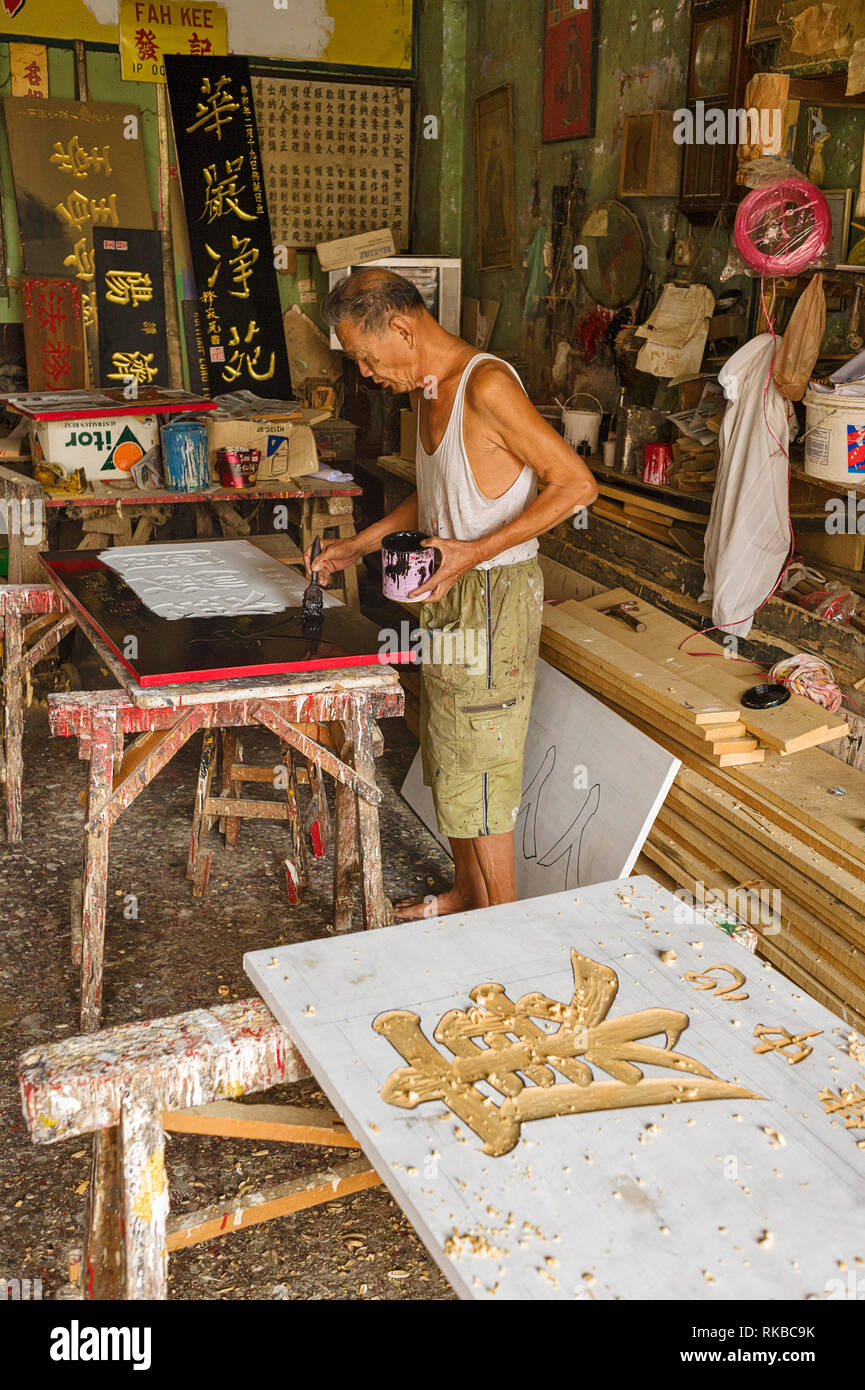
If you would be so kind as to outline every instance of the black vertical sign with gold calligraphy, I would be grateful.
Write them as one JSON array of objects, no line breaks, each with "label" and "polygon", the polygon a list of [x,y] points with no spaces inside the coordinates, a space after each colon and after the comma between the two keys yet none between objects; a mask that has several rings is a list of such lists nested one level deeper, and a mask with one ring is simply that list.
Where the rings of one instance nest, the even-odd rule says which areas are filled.
[{"label": "black vertical sign with gold calligraphy", "polygon": [[123,386],[128,384],[166,386],[170,384],[167,352],[161,234],[156,231],[114,228],[94,228],[94,264],[99,333],[99,385],[105,387]]},{"label": "black vertical sign with gold calligraphy", "polygon": [[209,58],[164,54],[164,62],[194,273],[201,307],[210,390],[214,395],[241,389],[272,398],[292,398],[292,388],[285,343],[248,62],[240,57]]}]

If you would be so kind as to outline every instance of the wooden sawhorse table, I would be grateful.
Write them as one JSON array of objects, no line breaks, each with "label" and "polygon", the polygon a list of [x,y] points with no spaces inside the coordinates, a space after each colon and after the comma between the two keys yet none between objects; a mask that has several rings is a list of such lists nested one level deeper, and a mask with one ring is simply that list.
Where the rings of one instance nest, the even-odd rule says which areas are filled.
[{"label": "wooden sawhorse table", "polygon": [[[287,772],[286,795],[293,864],[305,864],[302,821],[297,813],[297,758],[315,770],[309,788],[322,796],[321,774],[333,775],[336,785],[334,841],[334,929],[350,930],[354,880],[360,875],[365,928],[390,924],[393,910],[383,888],[378,812],[381,793],[375,784],[374,753],[375,721],[403,713],[404,699],[396,672],[385,665],[336,672],[316,672],[141,690],[125,672],[127,690],[59,693],[48,698],[50,727],[53,735],[78,739],[79,756],[89,761],[82,878],[72,885],[72,954],[82,973],[81,1028],[86,1034],[100,1026],[110,827],[198,729],[205,730],[205,769],[213,730],[233,731],[245,727],[267,727],[280,738]],[[204,835],[217,819],[237,820],[264,803],[244,803],[234,791],[244,772],[231,755],[223,767],[226,797],[210,799],[208,773],[199,775],[188,873],[200,893],[206,880]],[[90,630],[89,635],[106,661],[111,655]]]},{"label": "wooden sawhorse table", "polygon": [[[308,1077],[311,1073],[287,1035],[258,998],[119,1027],[32,1048],[20,1058],[19,1071],[24,1112],[33,1143],[43,1144],[92,1133],[95,1137],[81,1297],[92,1299],[166,1299],[168,1292],[168,1252],[378,1185],[381,1181],[334,1110],[281,1105],[241,1105],[235,1097]],[[310,1177],[297,1179],[170,1219],[164,1131],[319,1145],[349,1150],[349,1157]]]},{"label": "wooden sawhorse table", "polygon": [[27,679],[37,664],[47,656],[75,623],[61,595],[48,583],[0,585],[0,633],[3,643],[3,726],[0,732],[0,756],[4,765],[7,843],[19,842],[22,837],[23,733],[24,692]]}]

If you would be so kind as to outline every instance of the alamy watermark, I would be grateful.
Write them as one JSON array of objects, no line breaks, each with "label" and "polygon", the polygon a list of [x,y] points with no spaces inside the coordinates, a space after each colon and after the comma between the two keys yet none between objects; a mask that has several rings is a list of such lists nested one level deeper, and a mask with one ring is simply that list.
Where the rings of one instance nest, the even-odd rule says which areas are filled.
[{"label": "alamy watermark", "polygon": [[680,145],[760,145],[765,149],[779,146],[782,132],[782,109],[732,108],[707,107],[704,101],[698,100],[693,108],[680,108],[674,111],[673,141]]},{"label": "alamy watermark", "polygon": [[754,887],[738,886],[730,890],[711,889],[707,891],[705,884],[697,880],[694,894],[683,888],[675,890],[674,895],[678,901],[673,913],[674,919],[678,924],[690,926],[698,925],[707,909],[721,906],[743,924],[763,928],[763,935],[770,936],[780,934],[781,890],[764,885]]},{"label": "alamy watermark", "polygon": [[379,633],[379,652],[381,659],[394,658],[408,650],[423,664],[442,666],[454,665],[464,667],[470,674],[481,675],[486,671],[486,633],[481,629],[431,629],[415,628],[405,619],[397,629],[382,629]]},{"label": "alamy watermark", "polygon": [[0,499],[0,516],[5,530],[9,536],[21,536],[25,544],[38,544],[44,531],[45,521],[45,512],[44,503],[41,498],[26,498],[14,498]]}]

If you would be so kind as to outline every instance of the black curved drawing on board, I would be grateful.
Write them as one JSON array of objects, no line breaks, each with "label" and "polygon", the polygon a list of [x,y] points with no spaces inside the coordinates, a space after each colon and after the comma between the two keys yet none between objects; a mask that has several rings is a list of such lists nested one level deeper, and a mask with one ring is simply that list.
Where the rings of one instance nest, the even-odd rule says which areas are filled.
[{"label": "black curved drawing on board", "polygon": [[[551,868],[565,859],[564,878],[560,890],[580,886],[582,881],[581,856],[584,834],[592,818],[597,814],[601,799],[601,783],[596,783],[587,790],[584,802],[571,822],[554,843],[539,854],[537,840],[538,821],[545,786],[555,771],[557,752],[555,745],[551,745],[547,749],[537,770],[524,787],[515,826],[523,819],[522,832],[522,854],[526,860],[535,860],[539,867]],[[571,872],[572,861],[574,869],[573,882]]]}]

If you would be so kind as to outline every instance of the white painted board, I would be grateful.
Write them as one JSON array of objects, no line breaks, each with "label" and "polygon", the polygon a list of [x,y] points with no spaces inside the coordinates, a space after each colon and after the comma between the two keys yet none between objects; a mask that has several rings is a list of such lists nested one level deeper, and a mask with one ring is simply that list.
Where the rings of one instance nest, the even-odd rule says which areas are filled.
[{"label": "white painted board", "polygon": [[[865,1134],[825,1111],[819,1093],[863,1084],[863,1067],[847,1054],[847,1028],[831,1013],[702,919],[683,921],[683,904],[645,876],[478,911],[246,954],[245,969],[457,1292],[464,1298],[722,1300],[779,1300],[823,1296],[865,1257],[865,1188],[858,1140]],[[570,948],[614,969],[619,985],[608,1018],[654,1007],[683,1011],[690,1021],[676,1049],[763,1099],[716,1099],[565,1115],[524,1123],[517,1146],[500,1158],[483,1153],[481,1140],[437,1099],[403,1110],[382,1100],[380,1090],[404,1060],[371,1024],[383,1012],[405,1008],[417,1013],[427,1039],[447,1010],[471,1008],[469,991],[486,980],[502,984],[513,1001],[533,990],[565,1003],[573,994]],[[792,1066],[776,1051],[757,1054],[756,1026],[785,1026],[792,1034],[818,1030],[811,1054]],[[745,973],[747,999],[732,1002],[697,988],[683,976],[721,962]],[[445,1253],[450,1239],[474,1235],[502,1254]],[[678,958],[665,965],[660,953],[672,947]],[[674,1075],[648,1066],[645,1075]]]},{"label": "white painted board", "polygon": [[[523,792],[515,829],[515,858],[518,896],[523,899],[629,875],[680,766],[680,761],[543,659],[538,664],[524,763]],[[416,755],[401,788],[402,796],[449,853],[449,842],[438,830],[431,790],[424,785],[420,753]]]},{"label": "white painted board", "polygon": [[[232,541],[197,541],[184,544],[168,543],[117,547],[98,552],[100,561],[119,574],[144,603],[161,618],[172,620],[192,618],[276,613],[301,604],[308,581],[306,577],[244,540]],[[323,591],[324,604],[331,607],[340,601]]]}]

